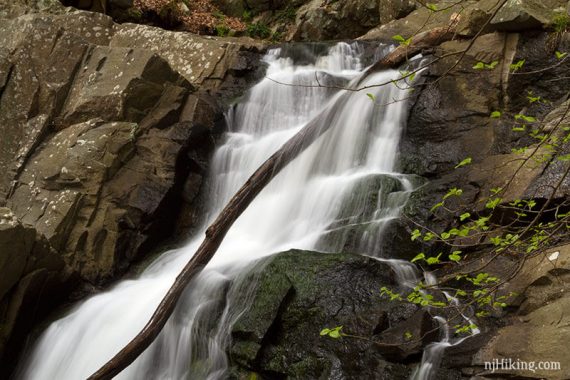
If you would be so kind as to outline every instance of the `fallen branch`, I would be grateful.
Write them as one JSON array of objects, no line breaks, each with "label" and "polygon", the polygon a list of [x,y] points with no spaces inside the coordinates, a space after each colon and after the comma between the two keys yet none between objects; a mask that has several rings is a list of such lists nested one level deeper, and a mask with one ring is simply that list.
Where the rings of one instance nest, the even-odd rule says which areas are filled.
[{"label": "fallen branch", "polygon": [[[111,379],[136,360],[156,338],[174,310],[178,300],[190,281],[213,257],[230,227],[267,184],[286,166],[317,139],[321,135],[328,130],[337,113],[352,95],[348,92],[344,92],[335,103],[324,110],[286,143],[281,148],[259,167],[256,171],[233,197],[206,232],[206,237],[192,258],[182,270],[146,325],[124,348],[89,378],[89,380]],[[400,66],[409,57],[417,54],[427,47],[436,45],[452,38],[454,34],[451,27],[444,27],[434,29],[420,34],[413,39],[409,46],[400,46],[375,64],[362,76],[362,80],[372,73],[377,71]]]}]

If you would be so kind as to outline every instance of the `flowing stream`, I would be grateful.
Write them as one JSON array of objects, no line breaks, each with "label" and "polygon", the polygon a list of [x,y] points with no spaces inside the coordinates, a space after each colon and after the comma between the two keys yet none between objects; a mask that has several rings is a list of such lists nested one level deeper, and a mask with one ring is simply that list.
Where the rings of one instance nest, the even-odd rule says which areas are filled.
[{"label": "flowing stream", "polygon": [[[250,90],[241,102],[227,112],[229,130],[213,158],[210,176],[210,196],[203,230],[257,167],[310,120],[316,117],[332,123],[331,128],[277,176],[260,194],[233,226],[210,264],[191,284],[159,337],[134,364],[120,374],[117,379],[222,379],[229,367],[225,353],[232,324],[247,305],[234,305],[235,294],[247,294],[255,284],[240,281],[258,259],[290,248],[311,249],[333,252],[342,250],[349,243],[364,255],[381,256],[379,245],[385,223],[397,217],[415,184],[408,177],[394,172],[398,146],[406,115],[406,95],[405,84],[383,86],[349,94],[339,101],[345,91],[338,88],[353,85],[363,76],[362,48],[355,44],[338,43],[323,54],[305,54],[302,64],[295,64],[299,52],[272,50],[264,57],[268,65],[267,77]],[[185,263],[190,259],[204,235],[203,231],[182,248],[164,253],[136,279],[122,281],[112,288],[79,304],[65,317],[51,324],[36,343],[21,367],[18,377],[26,379],[80,380],[86,378],[115,354],[143,327]],[[361,85],[376,84],[398,79],[399,71],[386,71],[369,75]],[[402,262],[392,261],[403,282],[415,282],[417,274]],[[350,232],[359,226],[357,240]],[[325,120],[322,113],[333,115]],[[223,310],[215,319],[216,310]]]}]

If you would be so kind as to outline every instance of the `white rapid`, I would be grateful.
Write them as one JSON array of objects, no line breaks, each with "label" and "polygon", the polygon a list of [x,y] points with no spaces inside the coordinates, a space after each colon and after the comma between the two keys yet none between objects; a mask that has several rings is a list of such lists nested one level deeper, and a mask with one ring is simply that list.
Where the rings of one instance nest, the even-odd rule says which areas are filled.
[{"label": "white rapid", "polygon": [[[116,378],[121,379],[223,379],[227,364],[225,350],[231,325],[247,305],[234,305],[235,294],[246,294],[252,285],[235,280],[245,273],[258,258],[291,248],[337,251],[347,244],[348,234],[341,232],[356,224],[365,227],[357,245],[363,254],[379,256],[377,240],[386,221],[395,218],[413,186],[405,176],[393,172],[399,140],[406,114],[405,91],[401,86],[389,85],[349,94],[347,102],[337,103],[344,91],[325,87],[348,86],[362,76],[361,52],[357,45],[340,43],[310,63],[300,66],[278,49],[272,51],[265,57],[268,64],[267,78],[258,83],[241,102],[228,112],[229,131],[213,158],[210,176],[211,194],[205,226],[213,219],[227,201],[260,164],[321,111],[333,113],[331,128],[277,176],[262,192],[232,227],[211,263],[192,283],[159,337],[145,353]],[[55,322],[45,331],[20,368],[19,377],[25,379],[83,380],[108,360],[141,329],[183,266],[191,257],[203,236],[201,232],[183,248],[164,253],[136,279],[123,281],[112,288],[81,303],[65,317]],[[399,71],[387,71],[370,75],[361,85],[376,84],[398,79]],[[362,194],[376,194],[372,201]],[[366,93],[374,94],[374,102]]]}]

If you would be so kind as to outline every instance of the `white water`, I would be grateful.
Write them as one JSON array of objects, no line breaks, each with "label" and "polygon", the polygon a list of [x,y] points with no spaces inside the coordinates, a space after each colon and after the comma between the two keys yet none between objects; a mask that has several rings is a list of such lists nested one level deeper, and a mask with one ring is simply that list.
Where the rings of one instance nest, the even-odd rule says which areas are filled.
[{"label": "white water", "polygon": [[[410,380],[434,380],[438,369],[440,365],[446,348],[457,345],[469,337],[454,338],[451,333],[453,330],[446,319],[440,316],[433,317],[439,324],[440,337],[441,341],[428,344],[424,349],[421,362],[412,374]],[[443,291],[443,295],[447,298],[449,305],[455,306],[458,312],[461,306],[458,299],[452,296],[449,292]],[[424,272],[425,284],[429,286],[433,286],[437,284],[437,278],[430,272]],[[468,325],[475,324],[471,318],[460,312],[461,316]],[[470,337],[480,333],[479,328],[474,328],[471,332]]]},{"label": "white water", "polygon": [[[254,87],[247,98],[228,113],[229,131],[213,159],[211,171],[211,196],[206,220],[211,221],[227,201],[261,163],[310,120],[323,112],[330,117],[323,122],[332,122],[331,128],[274,179],[234,224],[211,263],[193,282],[157,340],[135,363],[119,375],[117,379],[221,379],[227,367],[225,352],[230,327],[246,305],[232,305],[235,295],[250,291],[247,285],[232,286],[226,296],[227,287],[259,258],[291,248],[337,250],[345,245],[346,235],[340,234],[328,240],[324,236],[348,225],[363,224],[368,226],[360,241],[359,247],[364,255],[378,256],[377,240],[386,222],[397,216],[413,185],[403,176],[393,172],[399,139],[405,117],[406,103],[395,101],[406,97],[406,91],[393,85],[343,95],[343,91],[322,88],[280,85],[266,78]],[[46,330],[22,366],[20,377],[26,379],[80,380],[85,378],[107,361],[143,327],[180,270],[193,254],[203,236],[202,232],[183,248],[164,253],[136,279],[123,281],[110,290],[82,302],[67,316],[55,322]],[[298,85],[335,84],[358,80],[363,71],[357,46],[341,43],[330,49],[328,55],[317,59],[313,65],[295,66],[291,58],[281,57],[278,49],[269,53],[266,59],[269,64],[267,76],[277,81]],[[366,199],[352,190],[366,181],[393,178],[397,185],[377,185],[376,211],[369,215],[361,214]],[[399,78],[397,70],[370,75],[361,85],[381,83]],[[220,323],[214,321],[215,310],[223,310]],[[376,102],[371,101],[365,92],[375,94]],[[409,276],[403,267],[402,278]]]}]

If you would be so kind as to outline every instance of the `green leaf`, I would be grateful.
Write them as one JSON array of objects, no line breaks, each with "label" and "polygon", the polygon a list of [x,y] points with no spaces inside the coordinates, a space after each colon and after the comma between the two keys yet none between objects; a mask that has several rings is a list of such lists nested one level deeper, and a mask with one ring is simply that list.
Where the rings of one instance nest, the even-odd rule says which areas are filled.
[{"label": "green leaf", "polygon": [[492,194],[496,195],[502,191],[504,189],[500,187],[496,187],[498,188],[493,188],[490,190]]},{"label": "green leaf", "polygon": [[452,196],[460,196],[463,194],[463,190],[461,189],[455,188],[451,188],[443,198],[445,200]]},{"label": "green leaf", "polygon": [[413,334],[411,332],[407,331],[404,334],[405,341],[406,340],[411,340],[413,336]]},{"label": "green leaf", "polygon": [[485,69],[485,63],[483,62],[479,62],[473,66],[473,69],[480,70]]},{"label": "green leaf", "polygon": [[431,211],[432,213],[436,210],[444,205],[444,203],[442,202],[440,202],[436,204],[430,209],[430,213]]},{"label": "green leaf", "polygon": [[414,241],[418,238],[421,237],[421,233],[419,229],[415,229],[412,233],[411,238],[412,241]]},{"label": "green leaf", "polygon": [[539,95],[538,97],[532,96],[532,93],[529,93],[528,97],[527,95],[527,98],[531,104],[537,102],[538,102],[542,99],[541,98]]},{"label": "green leaf", "polygon": [[468,212],[465,213],[461,215],[460,216],[460,221],[464,221],[470,217],[471,217],[471,214]]},{"label": "green leaf", "polygon": [[459,263],[460,259],[461,261],[461,255],[460,257],[461,251],[454,251],[449,255],[449,259],[454,262]]},{"label": "green leaf", "polygon": [[402,36],[398,34],[399,35],[395,35],[391,38],[394,40],[398,42],[402,42],[405,41],[405,38]]},{"label": "green leaf", "polygon": [[376,101],[376,96],[373,94],[369,93],[365,94],[374,102]]},{"label": "green leaf", "polygon": [[344,335],[341,330],[342,330],[343,326],[338,326],[331,329],[327,328],[326,328],[322,330],[321,329],[320,336],[328,336],[334,339],[336,339],[340,338]]},{"label": "green leaf", "polygon": [[563,52],[565,53],[557,51],[555,53],[557,59],[561,60],[561,59],[565,58],[568,54],[569,53]]},{"label": "green leaf", "polygon": [[455,169],[468,165],[472,163],[472,158],[470,157],[468,157],[463,160],[457,165],[456,164]]},{"label": "green leaf", "polygon": [[515,63],[510,65],[510,67],[511,71],[515,72],[522,68],[525,63],[525,62],[524,58],[523,60],[520,60]]},{"label": "green leaf", "polygon": [[536,118],[531,116],[529,116],[522,114],[517,114],[514,116],[515,120],[522,120],[528,123],[531,123],[536,122]]},{"label": "green leaf", "polygon": [[566,155],[557,156],[556,159],[559,161],[570,161],[570,154],[566,154]]},{"label": "green leaf", "polygon": [[432,265],[439,264],[440,262],[440,258],[442,254],[441,252],[438,256],[434,257],[429,257],[426,261],[428,265]]},{"label": "green leaf", "polygon": [[420,260],[424,260],[425,258],[425,254],[423,253],[421,253],[417,255],[410,261],[413,263]]},{"label": "green leaf", "polygon": [[329,335],[331,338],[335,338],[336,339],[341,337],[340,331],[335,329],[336,330],[331,331],[329,334]]},{"label": "green leaf", "polygon": [[407,39],[403,37],[404,36],[398,34],[398,35],[393,36],[392,39],[398,42],[402,45],[404,45],[406,46],[410,44],[412,39],[413,38],[409,38]]},{"label": "green leaf", "polygon": [[472,69],[479,70],[485,69],[489,70],[493,70],[499,63],[499,61],[494,61],[488,64],[484,62],[480,61],[472,67],[474,68]]},{"label": "green leaf", "polygon": [[500,118],[502,114],[500,111],[495,111],[491,113],[490,117],[493,118]]},{"label": "green leaf", "polygon": [[487,202],[485,207],[488,209],[494,209],[502,202],[502,198],[496,198],[492,199]]}]

